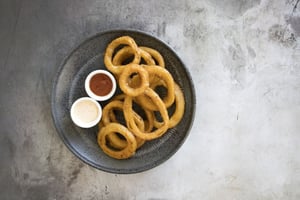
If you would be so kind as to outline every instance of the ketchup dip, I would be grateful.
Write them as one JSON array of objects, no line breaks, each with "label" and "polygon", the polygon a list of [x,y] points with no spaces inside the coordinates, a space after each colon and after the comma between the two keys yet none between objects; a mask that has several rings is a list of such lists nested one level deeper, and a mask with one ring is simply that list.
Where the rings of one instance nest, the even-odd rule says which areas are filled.
[{"label": "ketchup dip", "polygon": [[98,101],[103,101],[107,100],[112,97],[115,92],[116,88],[116,81],[113,75],[109,72],[105,70],[95,70],[88,75],[85,81],[85,89],[88,95],[92,98]]},{"label": "ketchup dip", "polygon": [[98,73],[100,74],[96,74],[93,76],[92,77],[90,81],[90,88],[92,92],[98,96],[105,96],[109,94],[109,93],[112,89],[113,85],[112,81],[109,76],[103,73]]}]

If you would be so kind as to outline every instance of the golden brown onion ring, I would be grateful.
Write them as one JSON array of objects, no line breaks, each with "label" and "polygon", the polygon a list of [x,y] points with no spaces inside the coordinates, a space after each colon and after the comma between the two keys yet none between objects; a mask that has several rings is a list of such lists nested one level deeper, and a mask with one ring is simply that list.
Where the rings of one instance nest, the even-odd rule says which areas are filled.
[{"label": "golden brown onion ring", "polygon": [[116,149],[120,150],[125,148],[128,145],[126,140],[123,139],[119,137],[117,133],[112,133],[107,135],[107,140],[109,143],[109,145],[115,149]]},{"label": "golden brown onion ring", "polygon": [[[126,95],[133,96],[137,96],[143,93],[144,93],[145,89],[149,87],[149,78],[148,73],[144,68],[139,65],[134,64],[130,64],[126,66],[120,75],[119,80],[119,84],[120,88]],[[135,75],[135,72],[137,75],[135,76],[139,76],[141,82],[139,86],[137,87],[131,87],[129,83],[130,81],[130,77],[131,75]]]},{"label": "golden brown onion ring", "polygon": [[114,40],[107,46],[104,57],[104,63],[107,69],[114,74],[119,74],[122,72],[126,65],[114,65],[112,62],[112,57],[115,50],[118,46],[123,45],[129,45],[134,53],[134,58],[132,62],[133,63],[138,64],[140,63],[141,55],[140,49],[138,47],[133,38],[132,38],[128,36],[123,36]]},{"label": "golden brown onion ring", "polygon": [[[123,102],[118,100],[114,100],[110,102],[103,108],[102,113],[102,119],[100,123],[102,123],[104,127],[105,126],[108,124],[112,122],[119,123],[114,114],[113,115],[113,110],[119,110],[123,111]],[[122,149],[126,147],[127,143],[124,139],[120,138],[116,133],[112,133],[108,135],[107,138],[111,146],[117,149]],[[140,130],[144,130],[145,125],[143,120],[136,112],[133,113],[135,122]],[[138,147],[139,148],[145,141],[139,138],[136,138]],[[120,98],[123,96],[119,96]]]},{"label": "golden brown onion ring", "polygon": [[123,93],[121,94],[117,94],[119,95],[114,96],[112,100],[115,100],[124,101],[126,95]]},{"label": "golden brown onion ring", "polygon": [[[111,157],[118,159],[125,159],[130,157],[134,155],[136,151],[137,145],[136,140],[133,134],[124,126],[120,124],[116,123],[109,123],[99,131],[97,138],[97,142],[100,147],[104,152],[105,153]],[[120,134],[125,138],[127,142],[127,146],[124,149],[120,150],[115,150],[109,147],[107,144],[108,143],[106,138],[107,136],[108,135],[112,133],[117,133],[116,132]]]},{"label": "golden brown onion ring", "polygon": [[[112,64],[116,66],[123,65],[124,62],[132,56],[134,56],[134,51],[130,46],[126,46],[124,47],[118,51],[117,52],[113,58]],[[148,65],[155,65],[155,61],[153,60],[151,55],[146,51],[145,51],[142,49],[140,49],[141,57],[146,63]]]},{"label": "golden brown onion ring", "polygon": [[[149,132],[153,129],[154,125],[154,118],[155,120],[154,113],[152,111],[145,108],[138,104],[140,108],[144,111],[146,119],[142,119],[138,114],[134,112],[135,119],[138,127],[139,127],[140,130],[144,130],[145,132]],[[111,111],[109,114],[111,120],[116,122],[117,121],[115,116]],[[116,96],[116,99],[125,100],[123,99],[127,96],[125,94],[121,94],[121,95]],[[138,116],[138,117],[136,116],[137,114]],[[139,121],[142,120],[142,122]]]},{"label": "golden brown onion ring", "polygon": [[[116,149],[122,149],[126,147],[127,145],[127,141],[119,137],[117,133],[112,133],[107,136],[107,140],[108,139],[110,145]],[[143,118],[138,118],[136,117],[134,118],[137,125],[140,130],[144,130],[145,123],[144,122],[142,119]],[[135,136],[137,144],[137,149],[141,147],[145,142],[146,141],[140,138]],[[118,123],[117,120],[114,120],[111,119],[112,122],[114,122]],[[113,118],[115,119],[115,117]],[[153,125],[153,122],[152,123]]]},{"label": "golden brown onion ring", "polygon": [[[105,105],[102,111],[102,117],[101,121],[103,124],[105,126],[110,123],[111,123],[111,118],[110,114],[113,109],[123,110],[123,103],[122,101],[114,100]],[[112,120],[116,121],[118,120],[114,119]]]},{"label": "golden brown onion ring", "polygon": [[[179,123],[182,118],[184,114],[184,112],[185,102],[183,93],[179,86],[175,83],[175,110],[171,117],[170,116],[169,124],[169,128],[173,128],[174,127]],[[154,125],[157,129],[158,128],[163,125],[162,122],[158,122],[154,117]]]},{"label": "golden brown onion ring", "polygon": [[157,93],[152,90],[151,88],[147,88],[145,91],[145,95],[149,96],[151,99],[157,106],[162,117],[163,121],[163,123],[161,127],[148,133],[140,130],[139,129],[136,124],[134,120],[133,115],[132,102],[133,100],[131,96],[126,96],[123,107],[124,109],[124,113],[126,122],[130,125],[129,128],[136,136],[146,140],[150,140],[161,137],[167,130],[168,128],[169,118],[167,110],[164,103],[163,102],[157,94]]},{"label": "golden brown onion ring", "polygon": [[[139,47],[139,48],[149,53],[154,59],[155,60],[156,60],[158,65],[162,67],[165,67],[165,63],[163,58],[161,54],[156,50],[148,47],[142,46]],[[149,65],[151,64],[146,63]]]},{"label": "golden brown onion ring", "polygon": [[[160,78],[160,80],[164,81],[164,84],[161,84],[161,85],[166,87],[167,91],[167,93],[166,97],[163,98],[164,103],[167,108],[173,104],[175,97],[174,90],[175,92],[174,85],[174,81],[172,75],[165,69],[158,66],[144,66],[144,67],[148,72],[150,76],[154,76],[153,75]],[[137,102],[147,109],[154,111],[158,110],[157,106],[155,106],[154,102],[153,102],[148,98],[144,95],[141,95],[136,98]],[[150,86],[154,84],[156,88],[157,84],[163,83],[160,81],[156,81],[152,83],[150,83]]]},{"label": "golden brown onion ring", "polygon": [[143,108],[146,115],[147,120],[144,121],[145,125],[144,131],[147,133],[147,132],[151,132],[154,126],[154,121],[155,117],[152,111],[148,110],[144,108]]},{"label": "golden brown onion ring", "polygon": [[146,140],[140,138],[136,136],[135,137],[137,144],[137,149],[139,149],[143,144],[144,146],[144,142],[145,144]]}]

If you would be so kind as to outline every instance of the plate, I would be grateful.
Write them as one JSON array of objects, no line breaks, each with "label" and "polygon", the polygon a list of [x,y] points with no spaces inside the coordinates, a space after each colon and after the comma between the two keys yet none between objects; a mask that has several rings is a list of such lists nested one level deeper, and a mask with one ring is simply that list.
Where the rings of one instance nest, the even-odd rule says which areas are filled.
[{"label": "plate", "polygon": [[[143,32],[132,30],[113,30],[100,33],[86,40],[73,50],[60,67],[54,80],[51,103],[52,109],[52,117],[58,133],[65,145],[79,158],[86,163],[98,169],[112,173],[125,174],[136,173],[151,169],[159,165],[170,158],[181,146],[187,137],[193,122],[195,109],[195,93],[194,88],[190,74],[181,60],[171,48],[165,43],[151,35]],[[165,60],[166,67],[173,76],[175,81],[178,83],[184,93],[185,101],[185,112],[182,120],[177,126],[169,130],[161,138],[148,142],[139,149],[133,157],[125,160],[117,160],[110,157],[103,153],[97,143],[97,137],[98,127],[94,127],[89,129],[83,129],[78,127],[71,121],[70,110],[72,103],[79,98],[87,95],[84,89],[84,81],[87,75],[92,71],[98,69],[106,69],[103,62],[103,58],[106,47],[113,39],[126,35],[131,36],[139,46],[147,46],[156,49],[161,53]],[[108,102],[101,102],[102,107]]]}]

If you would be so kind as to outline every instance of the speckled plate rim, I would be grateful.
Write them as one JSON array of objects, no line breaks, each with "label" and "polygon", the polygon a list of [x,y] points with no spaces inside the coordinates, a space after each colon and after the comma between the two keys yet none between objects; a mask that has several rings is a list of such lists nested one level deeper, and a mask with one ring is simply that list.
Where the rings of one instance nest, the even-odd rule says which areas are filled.
[{"label": "speckled plate rim", "polygon": [[[140,173],[154,168],[162,164],[175,154],[181,147],[186,140],[189,134],[191,129],[194,122],[196,106],[197,106],[195,91],[195,89],[192,77],[189,71],[186,66],[182,60],[172,48],[165,42],[161,40],[149,33],[144,31],[133,29],[112,29],[110,30],[106,30],[93,35],[84,40],[79,42],[73,49],[63,60],[56,72],[52,82],[53,83],[51,95],[51,113],[55,128],[59,136],[63,142],[72,153],[82,161],[87,164],[99,170],[110,173],[119,174],[131,174]],[[113,33],[118,33],[120,32],[129,32],[141,34],[151,38],[152,39],[157,41],[166,47],[169,51],[173,53],[176,58],[181,64],[188,78],[190,86],[192,102],[194,109],[190,116],[190,122],[187,130],[185,130],[186,133],[184,138],[182,138],[181,142],[177,145],[173,152],[166,156],[162,157],[156,162],[154,162],[138,169],[130,170],[127,169],[122,171],[120,170],[115,170],[102,166],[100,166],[96,163],[92,161],[87,159],[78,152],[76,148],[75,149],[62,133],[63,131],[60,127],[56,125],[58,123],[55,114],[54,101],[55,103],[55,95],[57,87],[58,80],[61,73],[64,67],[67,62],[77,50],[81,48],[86,43],[102,35]]]}]

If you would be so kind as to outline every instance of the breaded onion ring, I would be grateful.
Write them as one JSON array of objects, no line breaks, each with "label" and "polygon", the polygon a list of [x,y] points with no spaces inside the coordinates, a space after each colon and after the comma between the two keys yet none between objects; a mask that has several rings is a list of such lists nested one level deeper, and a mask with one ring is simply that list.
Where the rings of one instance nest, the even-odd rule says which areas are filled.
[{"label": "breaded onion ring", "polygon": [[[143,93],[149,86],[149,79],[148,72],[142,67],[138,65],[134,64],[130,64],[126,66],[120,75],[119,80],[119,84],[120,88],[126,95],[133,96],[137,96]],[[140,80],[141,81],[139,86],[137,87],[131,87],[128,83],[130,80],[131,75],[136,75],[134,74],[138,74],[135,76],[139,76]]]},{"label": "breaded onion ring", "polygon": [[119,150],[123,149],[128,145],[126,140],[119,137],[117,133],[112,133],[107,135],[107,140],[110,146],[114,148],[114,149],[118,149]]},{"label": "breaded onion ring", "polygon": [[[105,126],[110,123],[112,122],[119,123],[114,114],[113,115],[113,110],[115,109],[123,111],[123,102],[118,100],[114,100],[109,103],[103,108],[102,115],[102,119],[100,123],[102,123],[104,127]],[[121,149],[125,148],[127,144],[126,140],[125,140],[121,138],[115,133],[112,133],[107,136],[107,140],[108,139],[110,145],[115,148],[117,149]],[[140,130],[144,130],[144,126],[145,126],[143,119],[136,113],[135,112],[133,113],[135,122]],[[139,138],[136,138],[138,147],[139,148],[145,141]],[[152,124],[153,126],[153,121]]]},{"label": "breaded onion ring", "polygon": [[147,134],[147,132],[151,132],[154,126],[154,121],[155,117],[152,111],[148,110],[144,108],[143,108],[146,115],[147,120],[144,121],[144,130]]},{"label": "breaded onion ring", "polygon": [[[108,135],[108,140],[109,140],[111,145],[115,148],[120,149],[124,148],[126,145],[127,144],[125,140],[117,136],[119,135],[116,134],[112,134]],[[145,123],[143,119],[135,112],[133,112],[135,122],[140,130],[145,130]],[[135,136],[137,143],[137,149],[141,147],[145,142],[146,141],[142,139],[136,136]],[[111,114],[110,117],[112,122],[116,122],[119,123],[114,115],[112,111],[109,113]],[[154,119],[153,118],[152,125],[152,129],[154,125],[153,126]]]},{"label": "breaded onion ring", "polygon": [[[156,50],[148,47],[142,46],[139,47],[139,48],[149,53],[154,59],[157,63],[157,65],[162,66],[160,67],[165,67],[165,63],[163,58],[161,54]],[[151,64],[146,63],[149,65]]]},{"label": "breaded onion ring", "polygon": [[[131,57],[134,56],[134,51],[130,46],[126,46],[124,47],[118,51],[117,52],[113,58],[113,62],[112,60],[113,65],[117,66],[122,65]],[[142,49],[140,49],[141,57],[145,62],[148,65],[155,65],[155,61],[153,60],[151,55],[146,51],[145,51]]]},{"label": "breaded onion ring", "polygon": [[114,65],[112,62],[112,57],[115,50],[118,46],[123,45],[129,45],[134,53],[134,58],[132,62],[133,63],[138,64],[140,63],[141,55],[140,49],[138,47],[133,38],[132,38],[128,36],[123,36],[114,40],[107,46],[104,57],[104,63],[107,69],[114,74],[120,74],[125,67],[127,65]]},{"label": "breaded onion ring", "polygon": [[[150,76],[153,76],[161,78],[159,79],[165,82],[164,83],[163,85],[161,81],[156,81],[150,84],[151,87],[151,84],[156,86],[160,85],[164,86],[167,90],[167,94],[166,97],[163,98],[163,101],[166,107],[167,108],[173,104],[175,97],[174,90],[174,81],[172,75],[165,69],[161,67],[157,66],[144,66],[144,67],[148,72]],[[141,95],[136,98],[137,102],[147,109],[154,111],[158,110],[157,105],[156,107],[153,101],[152,101],[144,95]]]},{"label": "breaded onion ring", "polygon": [[[97,141],[103,152],[111,157],[118,159],[126,159],[134,155],[136,151],[137,145],[136,139],[135,138],[133,134],[124,126],[118,123],[110,123],[105,126],[106,127],[101,128],[99,132],[97,137]],[[127,142],[127,146],[123,149],[119,150],[115,150],[111,148],[107,145],[107,138],[106,140],[107,135],[111,134],[112,133],[118,133],[122,135],[126,140]]]},{"label": "breaded onion ring", "polygon": [[133,101],[131,96],[126,96],[124,103],[124,111],[125,119],[127,123],[129,128],[136,136],[146,140],[150,140],[161,137],[167,130],[169,125],[169,118],[167,110],[164,103],[163,102],[157,94],[157,93],[152,90],[151,88],[147,88],[145,91],[145,95],[149,96],[152,101],[156,104],[162,117],[163,121],[163,122],[162,126],[155,130],[149,133],[141,131],[137,126],[134,120],[133,116],[132,101]]},{"label": "breaded onion ring", "polygon": [[124,101],[126,95],[123,93],[122,94],[118,94],[118,95],[113,97],[113,100],[117,100]]},{"label": "breaded onion ring", "polygon": [[[174,127],[179,123],[182,118],[184,114],[184,112],[185,102],[183,93],[178,85],[175,82],[175,109],[174,113],[170,117],[169,124],[169,128],[173,128]],[[154,125],[157,129],[158,128],[163,125],[162,122],[158,122],[154,117]]]}]

